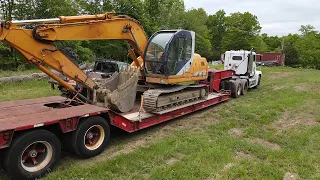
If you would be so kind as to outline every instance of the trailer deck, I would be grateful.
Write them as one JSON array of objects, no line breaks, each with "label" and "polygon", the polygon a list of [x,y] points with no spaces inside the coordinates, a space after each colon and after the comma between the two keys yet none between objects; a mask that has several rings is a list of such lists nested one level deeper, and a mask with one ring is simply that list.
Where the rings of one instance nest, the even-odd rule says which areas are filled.
[{"label": "trailer deck", "polygon": [[[0,132],[11,130],[18,131],[64,122],[64,121],[76,119],[76,121],[81,118],[101,114],[109,114],[111,124],[116,126],[128,132],[133,132],[168,120],[193,112],[229,99],[229,93],[211,93],[206,99],[175,107],[170,108],[156,113],[148,113],[143,111],[139,112],[140,102],[137,102],[134,109],[127,113],[118,113],[105,108],[87,104],[62,108],[54,108],[49,105],[63,103],[66,99],[66,98],[58,96],[47,97],[27,100],[23,100],[4,102],[0,103]],[[69,129],[65,129],[62,124],[62,128],[63,132],[67,132],[71,131],[76,127]],[[70,122],[76,126],[76,122],[75,123]]]},{"label": "trailer deck", "polygon": [[65,102],[66,98],[58,96],[54,96],[50,97],[40,98],[35,99],[23,100],[4,102],[0,103],[0,131],[13,130],[17,131],[22,130],[58,123],[62,120],[78,117],[79,118],[88,116],[99,113],[107,112],[108,110],[104,108],[88,104],[78,106],[74,106],[63,108],[54,108],[46,105],[57,103]]}]

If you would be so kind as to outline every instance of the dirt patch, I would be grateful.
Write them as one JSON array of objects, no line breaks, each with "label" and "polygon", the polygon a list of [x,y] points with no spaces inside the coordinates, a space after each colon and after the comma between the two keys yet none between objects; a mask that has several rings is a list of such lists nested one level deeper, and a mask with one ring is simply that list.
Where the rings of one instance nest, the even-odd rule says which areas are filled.
[{"label": "dirt patch", "polygon": [[166,161],[166,164],[171,165],[178,161],[179,161],[179,160],[173,157],[174,158],[170,158],[170,159]]},{"label": "dirt patch", "polygon": [[281,146],[275,143],[270,142],[265,140],[266,139],[259,138],[255,138],[253,139],[249,139],[247,140],[253,143],[257,143],[272,150],[280,150],[281,148]]},{"label": "dirt patch", "polygon": [[287,77],[289,77],[297,74],[294,72],[273,72],[271,77],[270,75],[268,78],[269,80],[273,80],[280,79]]},{"label": "dirt patch", "polygon": [[309,100],[304,102],[302,106],[297,110],[288,111],[290,110],[285,111],[280,119],[274,123],[273,122],[273,127],[281,131],[298,125],[311,126],[315,126],[319,124],[320,123],[316,120],[319,113],[320,105],[314,100]]},{"label": "dirt patch", "polygon": [[147,180],[150,179],[150,175],[148,174],[142,174],[144,180],[145,179]]},{"label": "dirt patch", "polygon": [[284,176],[283,180],[297,180],[298,179],[298,175],[294,173],[288,172],[284,175]]},{"label": "dirt patch", "polygon": [[286,88],[288,86],[280,85],[278,86],[273,86],[272,89],[275,90],[280,90]]},{"label": "dirt patch", "polygon": [[243,136],[243,130],[238,128],[233,128],[229,130],[228,133],[229,135],[233,137],[238,138]]},{"label": "dirt patch", "polygon": [[166,161],[166,164],[171,165],[181,160],[185,155],[180,153],[178,154],[174,157],[172,157]]},{"label": "dirt patch", "polygon": [[319,91],[320,87],[319,84],[313,83],[301,83],[297,85],[294,88],[295,91],[298,92],[315,92]]},{"label": "dirt patch", "polygon": [[231,168],[236,164],[233,163],[229,163],[224,166],[224,170],[227,170]]},{"label": "dirt patch", "polygon": [[257,157],[251,154],[241,151],[237,152],[235,154],[236,159],[257,159]]}]

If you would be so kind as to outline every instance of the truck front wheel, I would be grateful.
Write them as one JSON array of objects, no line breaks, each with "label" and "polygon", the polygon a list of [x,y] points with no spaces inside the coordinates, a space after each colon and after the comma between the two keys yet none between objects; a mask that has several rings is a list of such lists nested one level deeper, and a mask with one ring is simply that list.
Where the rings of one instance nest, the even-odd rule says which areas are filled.
[{"label": "truck front wheel", "polygon": [[73,151],[81,157],[85,158],[89,158],[95,156],[99,154],[105,149],[108,144],[110,140],[110,129],[109,125],[107,121],[101,117],[97,116],[93,116],[80,122],[76,131],[72,132],[70,140],[71,145]]},{"label": "truck front wheel", "polygon": [[259,76],[257,85],[253,88],[257,89],[260,89],[261,76]]},{"label": "truck front wheel", "polygon": [[23,134],[14,139],[12,143],[8,149],[6,149],[4,156],[4,167],[7,171],[10,176],[16,179],[32,179],[39,178],[47,173],[51,172],[51,170],[55,164],[59,161],[61,153],[61,147],[59,139],[52,133],[46,130],[34,130]]}]

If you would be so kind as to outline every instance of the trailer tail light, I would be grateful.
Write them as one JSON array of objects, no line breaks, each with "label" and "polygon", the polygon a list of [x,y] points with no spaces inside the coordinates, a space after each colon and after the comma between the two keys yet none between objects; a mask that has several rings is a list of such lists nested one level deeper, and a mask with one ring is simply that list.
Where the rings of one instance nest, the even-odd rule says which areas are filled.
[{"label": "trailer tail light", "polygon": [[0,149],[2,149],[8,147],[9,147],[10,144],[13,136],[14,131],[12,130],[8,130],[10,131],[6,131],[0,132]]}]

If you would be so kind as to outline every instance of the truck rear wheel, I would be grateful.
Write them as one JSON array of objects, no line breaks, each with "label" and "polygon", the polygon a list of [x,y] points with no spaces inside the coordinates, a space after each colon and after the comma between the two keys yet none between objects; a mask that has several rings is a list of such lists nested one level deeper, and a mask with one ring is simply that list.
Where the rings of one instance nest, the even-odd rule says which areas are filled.
[{"label": "truck rear wheel", "polygon": [[241,94],[241,82],[237,80],[233,80],[229,81],[231,82],[231,94],[233,98],[238,98]]},{"label": "truck rear wheel", "polygon": [[248,81],[245,79],[241,79],[241,95],[245,95],[247,93],[248,89]]},{"label": "truck rear wheel", "polygon": [[59,161],[61,153],[61,145],[59,139],[52,133],[46,130],[35,130],[23,134],[14,139],[9,148],[5,150],[4,157],[4,167],[7,171],[10,176],[16,179],[32,179],[39,178],[47,173],[49,173],[56,163]]},{"label": "truck rear wheel", "polygon": [[94,117],[89,117],[89,118],[80,122],[76,131],[72,132],[70,142],[72,146],[71,146],[73,151],[81,157],[85,158],[89,158],[95,156],[99,154],[105,149],[108,144],[110,140],[110,129],[109,125],[107,121],[101,117],[97,116],[92,116]]}]

